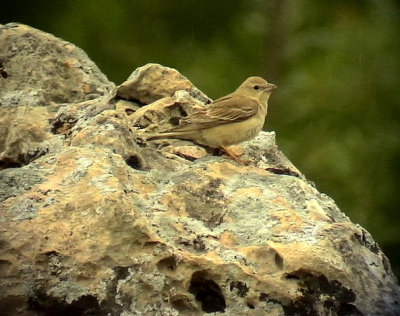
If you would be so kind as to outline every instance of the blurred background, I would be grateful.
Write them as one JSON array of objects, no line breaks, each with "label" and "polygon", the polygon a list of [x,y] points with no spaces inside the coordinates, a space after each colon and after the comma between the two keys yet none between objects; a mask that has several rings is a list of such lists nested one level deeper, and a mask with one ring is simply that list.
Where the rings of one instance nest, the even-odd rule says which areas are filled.
[{"label": "blurred background", "polygon": [[123,0],[111,1],[101,0],[35,1],[7,0],[1,4],[0,23],[20,22],[53,34],[84,49],[110,79],[117,84],[122,83],[134,69],[149,62],[154,62],[176,68],[213,99],[231,92],[249,75],[258,75],[279,86],[271,97],[266,129],[276,131],[279,147],[308,178],[316,183],[318,189],[332,197],[353,222],[359,223],[370,232],[389,258],[396,273],[400,275],[400,77],[400,2],[392,0],[338,0],[334,1],[300,0],[198,0]]}]

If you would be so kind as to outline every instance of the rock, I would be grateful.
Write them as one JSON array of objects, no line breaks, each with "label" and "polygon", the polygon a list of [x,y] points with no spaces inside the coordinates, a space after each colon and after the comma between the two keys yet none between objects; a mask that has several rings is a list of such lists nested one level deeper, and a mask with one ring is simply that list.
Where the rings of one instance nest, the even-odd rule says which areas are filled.
[{"label": "rock", "polygon": [[[254,140],[244,143],[239,148],[253,163],[245,166],[220,156],[212,150],[187,141],[168,139],[146,141],[147,135],[176,125],[180,118],[202,106],[208,98],[187,83],[177,71],[148,64],[134,73],[141,74],[144,68],[147,77],[122,91],[105,93],[92,100],[83,99],[41,106],[41,96],[14,104],[16,91],[10,86],[2,93],[7,96],[2,106],[9,118],[0,120],[3,138],[0,143],[4,169],[0,173],[0,309],[3,315],[204,315],[210,313],[214,315],[399,315],[400,290],[387,258],[367,231],[349,220],[330,198],[318,191],[278,148],[274,132],[261,132]],[[140,108],[137,101],[151,104]],[[165,87],[162,76],[170,76]],[[56,75],[52,80],[56,82],[64,80]],[[85,57],[80,63],[92,63]],[[52,94],[48,90],[43,88],[43,94]]]},{"label": "rock", "polygon": [[71,103],[93,99],[108,93],[114,86],[82,50],[72,44],[57,38],[52,35],[21,24],[11,23],[6,25],[0,25],[0,67],[1,71],[0,90],[0,106],[46,106],[54,104]]},{"label": "rock", "polygon": [[51,133],[51,124],[50,120],[54,119],[55,113],[61,106],[98,98],[109,94],[115,87],[88,57],[83,51],[74,45],[57,38],[49,34],[21,24],[11,23],[6,25],[0,25],[0,67],[1,71],[0,84],[0,168],[24,165],[50,151],[60,145],[61,141]]},{"label": "rock", "polygon": [[117,90],[117,96],[126,100],[137,101],[142,104],[149,104],[159,99],[172,96],[176,91],[183,90],[187,91],[194,97],[203,102],[209,102],[210,100],[206,95],[199,90],[185,77],[176,70],[172,68],[162,66],[162,65],[151,63],[135,70],[126,81],[119,86]]}]

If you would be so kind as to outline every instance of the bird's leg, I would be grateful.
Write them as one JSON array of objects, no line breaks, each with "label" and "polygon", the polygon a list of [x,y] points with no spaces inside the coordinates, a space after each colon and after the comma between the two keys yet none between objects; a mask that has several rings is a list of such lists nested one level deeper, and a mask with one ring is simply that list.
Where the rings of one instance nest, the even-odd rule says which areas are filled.
[{"label": "bird's leg", "polygon": [[249,160],[245,160],[240,158],[241,154],[239,157],[237,154],[235,154],[233,150],[228,147],[224,146],[221,146],[221,147],[226,154],[227,157],[232,159],[241,164],[247,165],[251,163],[253,161]]}]

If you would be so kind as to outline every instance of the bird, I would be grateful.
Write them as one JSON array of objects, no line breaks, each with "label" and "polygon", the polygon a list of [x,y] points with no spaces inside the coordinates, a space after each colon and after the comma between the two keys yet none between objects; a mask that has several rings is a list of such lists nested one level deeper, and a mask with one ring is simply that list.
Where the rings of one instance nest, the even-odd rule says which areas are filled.
[{"label": "bird", "polygon": [[246,79],[234,92],[229,94],[214,101],[207,106],[196,110],[187,117],[182,118],[177,126],[167,131],[152,135],[146,139],[150,140],[164,138],[175,138],[193,141],[201,145],[214,148],[220,148],[232,158],[239,162],[244,162],[228,147],[254,138],[261,130],[264,124],[267,113],[268,101],[272,92],[277,86],[268,82],[260,77],[253,76]]}]

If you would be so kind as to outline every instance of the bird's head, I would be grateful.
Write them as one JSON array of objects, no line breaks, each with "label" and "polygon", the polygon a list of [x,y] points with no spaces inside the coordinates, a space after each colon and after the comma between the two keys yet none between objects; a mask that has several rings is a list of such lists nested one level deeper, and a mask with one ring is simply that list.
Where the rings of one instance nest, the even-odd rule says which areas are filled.
[{"label": "bird's head", "polygon": [[268,99],[271,94],[272,90],[277,88],[277,86],[271,83],[268,83],[267,81],[260,77],[250,77],[244,81],[235,92],[240,93],[250,97],[253,98],[257,99],[262,102],[263,100],[268,101]]}]

